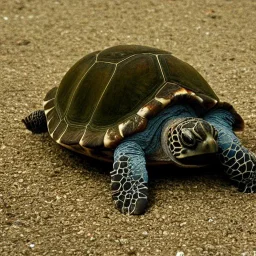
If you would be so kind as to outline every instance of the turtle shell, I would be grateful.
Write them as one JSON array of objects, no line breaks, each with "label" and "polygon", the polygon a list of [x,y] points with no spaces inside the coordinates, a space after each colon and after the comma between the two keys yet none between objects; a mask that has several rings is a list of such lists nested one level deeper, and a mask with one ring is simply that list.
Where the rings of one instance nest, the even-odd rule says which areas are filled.
[{"label": "turtle shell", "polygon": [[67,72],[58,88],[56,87],[49,91],[44,100],[44,107],[47,119],[48,129],[51,136],[56,142],[70,149],[92,156],[105,148],[112,149],[116,147],[124,137],[142,131],[146,128],[148,119],[156,115],[165,107],[172,103],[178,95],[188,95],[203,105],[206,110],[217,104],[218,98],[204,78],[191,66],[175,57],[169,52],[149,47],[132,45],[122,45],[91,53],[82,58]]}]

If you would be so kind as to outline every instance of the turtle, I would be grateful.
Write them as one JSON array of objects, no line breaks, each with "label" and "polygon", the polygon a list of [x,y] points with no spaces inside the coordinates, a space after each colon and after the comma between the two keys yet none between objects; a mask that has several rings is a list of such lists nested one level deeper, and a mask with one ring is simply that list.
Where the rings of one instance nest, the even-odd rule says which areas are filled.
[{"label": "turtle", "polygon": [[73,151],[101,160],[113,162],[113,169],[110,173],[112,197],[116,207],[123,214],[144,214],[148,206],[148,176],[146,164],[169,164],[170,168],[174,165],[183,168],[189,168],[205,166],[218,161],[227,175],[236,185],[240,191],[250,193],[256,192],[256,156],[242,144],[234,132],[244,130],[244,121],[231,104],[221,101],[208,83],[197,70],[187,63],[174,56],[171,52],[151,47],[138,45],[118,45],[100,51],[92,52],[76,62],[68,71],[63,78],[59,86],[53,88],[46,94],[43,105],[45,109],[35,111],[22,120],[26,127],[33,133],[49,132],[50,136],[59,144]]}]

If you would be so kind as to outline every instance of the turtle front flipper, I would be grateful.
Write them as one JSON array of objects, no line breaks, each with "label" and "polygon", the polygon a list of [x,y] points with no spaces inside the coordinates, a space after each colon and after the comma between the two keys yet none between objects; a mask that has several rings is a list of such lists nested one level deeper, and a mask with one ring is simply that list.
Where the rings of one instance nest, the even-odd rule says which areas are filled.
[{"label": "turtle front flipper", "polygon": [[22,121],[25,125],[27,129],[31,131],[33,133],[42,133],[47,132],[47,123],[45,114],[43,110],[38,110],[32,113],[28,116],[23,119],[22,120]]},{"label": "turtle front flipper", "polygon": [[233,126],[235,119],[233,115],[229,111],[222,109],[218,109],[213,111],[206,115],[204,119],[214,126],[218,131],[218,142],[219,150],[218,155],[221,163],[225,169],[225,171],[231,179],[239,184],[239,190],[243,192],[250,193],[256,193],[256,158],[254,154],[244,147],[236,136],[233,131]]},{"label": "turtle front flipper", "polygon": [[116,149],[114,155],[114,159],[113,170],[111,173],[111,181],[112,197],[114,201],[116,206],[122,213],[131,214],[140,214],[144,213],[147,205],[148,187],[147,188],[148,178],[147,171],[145,165],[146,165],[144,153],[142,149],[137,143],[128,141],[120,144]]}]

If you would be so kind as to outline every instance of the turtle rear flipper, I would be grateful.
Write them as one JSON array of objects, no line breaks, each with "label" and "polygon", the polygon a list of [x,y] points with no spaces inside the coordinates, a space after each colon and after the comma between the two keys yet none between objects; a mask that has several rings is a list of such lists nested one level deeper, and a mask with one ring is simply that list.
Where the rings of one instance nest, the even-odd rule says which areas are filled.
[{"label": "turtle rear flipper", "polygon": [[45,114],[43,110],[38,110],[32,113],[28,116],[23,119],[22,120],[22,121],[25,125],[27,129],[31,131],[33,133],[42,133],[47,132],[47,123]]}]

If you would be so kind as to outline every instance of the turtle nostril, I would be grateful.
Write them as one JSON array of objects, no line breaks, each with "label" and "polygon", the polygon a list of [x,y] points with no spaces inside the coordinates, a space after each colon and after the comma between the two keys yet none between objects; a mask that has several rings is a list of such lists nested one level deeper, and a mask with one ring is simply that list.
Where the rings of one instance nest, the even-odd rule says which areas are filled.
[{"label": "turtle nostril", "polygon": [[217,152],[218,148],[218,146],[215,139],[211,138],[212,139],[207,139],[203,144],[203,150],[206,152],[211,153],[209,152],[213,153]]}]

